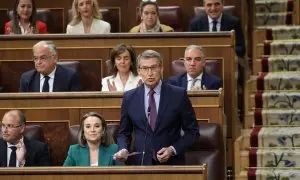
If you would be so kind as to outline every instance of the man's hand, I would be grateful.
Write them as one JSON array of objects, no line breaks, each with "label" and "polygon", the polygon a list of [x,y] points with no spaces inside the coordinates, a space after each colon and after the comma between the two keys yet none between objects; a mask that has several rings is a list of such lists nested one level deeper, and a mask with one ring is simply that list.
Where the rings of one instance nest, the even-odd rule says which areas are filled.
[{"label": "man's hand", "polygon": [[115,160],[122,162],[126,161],[128,157],[129,153],[127,149],[123,149],[114,154],[113,159],[114,157],[114,161]]},{"label": "man's hand", "polygon": [[169,160],[169,159],[172,155],[173,153],[173,149],[170,147],[165,147],[163,148],[157,152],[157,158],[160,163],[163,163]]},{"label": "man's hand", "polygon": [[24,164],[25,161],[26,149],[23,139],[23,137],[16,146],[17,147],[16,152],[16,157],[18,161],[20,164]]}]

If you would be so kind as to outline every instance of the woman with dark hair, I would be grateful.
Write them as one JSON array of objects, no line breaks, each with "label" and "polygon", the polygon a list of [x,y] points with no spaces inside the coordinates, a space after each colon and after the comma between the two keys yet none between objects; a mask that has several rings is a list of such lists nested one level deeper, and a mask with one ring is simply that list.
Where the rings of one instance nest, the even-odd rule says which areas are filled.
[{"label": "woman with dark hair", "polygon": [[108,135],[107,130],[107,125],[105,120],[102,116],[97,113],[93,112],[89,112],[82,117],[81,123],[78,135],[78,144],[72,145],[70,146],[67,157],[64,163],[64,166],[112,166],[117,164],[113,159],[113,155],[117,152],[118,148],[116,144],[113,144],[113,140],[111,136]]},{"label": "woman with dark hair", "polygon": [[12,20],[10,21],[5,24],[5,28],[4,30],[5,34],[45,34],[47,33],[47,29],[46,24],[42,22],[37,20],[37,13],[35,4],[35,0],[15,0],[14,2],[12,14]]},{"label": "woman with dark hair", "polygon": [[129,45],[123,44],[119,44],[111,50],[110,55],[110,59],[108,62],[111,69],[111,76],[106,77],[102,79],[102,91],[126,91],[135,88],[142,83],[142,82],[137,72],[136,57],[134,49]]},{"label": "woman with dark hair", "polygon": [[139,12],[141,19],[141,23],[138,25],[132,28],[129,32],[132,33],[142,33],[161,32],[174,32],[174,30],[172,27],[162,24],[160,24],[159,17],[158,5],[156,1],[157,0],[142,0],[139,7]]}]

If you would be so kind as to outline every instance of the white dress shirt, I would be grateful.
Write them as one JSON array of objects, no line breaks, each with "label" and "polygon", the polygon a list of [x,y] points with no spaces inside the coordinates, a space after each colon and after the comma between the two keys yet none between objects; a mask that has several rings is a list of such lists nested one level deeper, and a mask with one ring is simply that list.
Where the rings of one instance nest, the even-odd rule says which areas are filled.
[{"label": "white dress shirt", "polygon": [[[208,17],[209,27],[209,31],[212,32],[213,26],[213,20],[209,15]],[[217,20],[218,24],[217,22],[216,28],[217,26],[217,31],[220,31],[221,27],[221,23],[222,13],[221,15]]]},{"label": "white dress shirt", "polygon": [[[95,19],[94,17],[90,30],[90,34],[99,34],[110,33],[111,27],[109,23],[105,21],[99,19]],[[85,33],[84,28],[83,22],[81,20],[79,23],[73,26],[69,25],[67,27],[66,33],[69,34],[81,34]]]},{"label": "white dress shirt", "polygon": [[[195,78],[196,80],[195,85],[194,83],[194,87],[198,89],[202,89],[201,85],[203,84],[201,84],[203,73],[202,73]],[[190,91],[194,80],[194,78],[192,78],[188,73],[187,75],[187,82],[188,80],[187,85],[187,90]]]},{"label": "white dress shirt", "polygon": [[29,23],[27,28],[26,29],[22,26],[21,22],[19,22],[19,26],[21,30],[21,34],[28,34],[32,32],[28,31],[31,24]]},{"label": "white dress shirt", "polygon": [[117,91],[127,91],[136,88],[141,78],[138,76],[134,76],[132,72],[130,72],[129,77],[124,87],[123,84],[120,78],[119,73],[114,77],[115,76],[109,76],[102,79],[102,91],[109,91],[108,84],[107,85],[107,81],[108,79],[111,85],[112,85],[114,81]]},{"label": "white dress shirt", "polygon": [[91,162],[90,166],[98,166],[98,160],[97,162],[93,164]]},{"label": "white dress shirt", "polygon": [[[56,66],[55,69],[48,75],[49,79],[48,81],[49,85],[49,92],[53,92],[53,87],[55,75],[56,70]],[[40,92],[42,92],[43,86],[45,79],[44,75],[40,74]]]}]

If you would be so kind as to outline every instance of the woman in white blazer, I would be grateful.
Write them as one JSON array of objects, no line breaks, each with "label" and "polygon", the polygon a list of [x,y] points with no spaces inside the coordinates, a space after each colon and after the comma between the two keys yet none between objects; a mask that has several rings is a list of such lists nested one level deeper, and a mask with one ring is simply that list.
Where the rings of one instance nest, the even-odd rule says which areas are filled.
[{"label": "woman in white blazer", "polygon": [[136,63],[136,56],[133,48],[129,45],[123,44],[119,44],[111,50],[110,55],[110,59],[107,64],[111,67],[111,76],[106,77],[102,79],[102,91],[126,91],[135,88],[141,84],[142,82],[141,78],[138,75]]},{"label": "woman in white blazer", "polygon": [[110,33],[110,31],[111,27],[109,23],[102,20],[102,16],[100,12],[99,13],[99,8],[97,0],[74,0],[72,6],[72,20],[68,25],[66,30],[67,34],[79,34],[86,33],[97,34]]}]

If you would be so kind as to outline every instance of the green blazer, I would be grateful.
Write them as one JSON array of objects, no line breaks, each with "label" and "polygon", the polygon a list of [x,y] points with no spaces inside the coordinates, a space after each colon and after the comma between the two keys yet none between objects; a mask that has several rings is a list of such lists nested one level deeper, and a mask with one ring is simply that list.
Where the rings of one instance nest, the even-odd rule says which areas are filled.
[{"label": "green blazer", "polygon": [[[89,146],[83,147],[78,144],[74,144],[76,145],[71,145],[68,152],[68,155],[63,165],[64,166],[90,166]],[[116,163],[113,159],[113,155],[118,151],[118,148],[116,144],[112,144],[108,147],[105,147],[101,145],[99,147],[98,162],[98,166],[111,166],[116,165]]]}]

